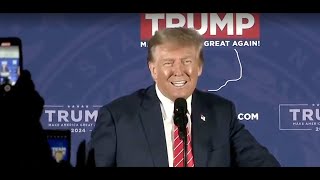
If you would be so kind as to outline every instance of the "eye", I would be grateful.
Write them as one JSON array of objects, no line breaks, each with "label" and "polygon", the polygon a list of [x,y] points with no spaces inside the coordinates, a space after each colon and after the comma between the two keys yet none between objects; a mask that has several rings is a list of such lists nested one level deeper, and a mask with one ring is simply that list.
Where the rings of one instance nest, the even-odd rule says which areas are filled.
[{"label": "eye", "polygon": [[192,63],[192,60],[188,59],[186,60],[184,60],[184,64],[188,64]]},{"label": "eye", "polygon": [[171,62],[164,62],[164,64],[162,65],[167,66],[172,66],[173,63]]}]

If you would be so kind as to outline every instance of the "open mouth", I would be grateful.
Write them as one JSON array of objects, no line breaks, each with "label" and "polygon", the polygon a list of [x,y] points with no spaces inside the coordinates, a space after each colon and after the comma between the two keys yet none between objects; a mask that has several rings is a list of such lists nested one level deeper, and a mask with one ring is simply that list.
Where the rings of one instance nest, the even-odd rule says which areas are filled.
[{"label": "open mouth", "polygon": [[186,81],[174,81],[176,82],[171,82],[172,85],[176,87],[182,87],[188,82]]}]

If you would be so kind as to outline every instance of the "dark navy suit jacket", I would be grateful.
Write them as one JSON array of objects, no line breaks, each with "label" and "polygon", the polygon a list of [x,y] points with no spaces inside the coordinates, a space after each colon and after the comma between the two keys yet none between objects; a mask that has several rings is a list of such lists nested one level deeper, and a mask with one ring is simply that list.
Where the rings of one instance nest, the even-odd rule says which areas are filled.
[{"label": "dark navy suit jacket", "polygon": [[[168,167],[168,159],[164,127],[160,105],[160,101],[156,95],[155,84],[146,89],[142,89],[130,95],[119,98],[104,106],[99,111],[98,116],[94,130],[92,132],[89,147],[94,150],[94,159],[97,167],[107,167],[111,166],[126,167]],[[280,164],[268,150],[257,142],[254,138],[237,119],[235,108],[232,102],[214,94],[195,90],[192,100],[192,143],[195,165],[197,167],[217,166],[221,167],[230,166],[248,166],[252,167],[263,166],[280,166]],[[201,120],[201,115],[205,117],[205,121]]]}]

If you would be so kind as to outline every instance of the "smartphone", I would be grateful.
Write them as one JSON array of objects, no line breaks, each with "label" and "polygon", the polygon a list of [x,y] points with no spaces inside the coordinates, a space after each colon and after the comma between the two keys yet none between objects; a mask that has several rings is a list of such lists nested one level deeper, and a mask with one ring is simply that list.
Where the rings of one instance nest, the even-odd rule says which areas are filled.
[{"label": "smartphone", "polygon": [[16,37],[0,37],[0,85],[7,84],[11,86],[15,85],[20,75],[20,73],[22,69],[23,60],[22,51],[22,43],[20,38]]},{"label": "smartphone", "polygon": [[71,131],[69,130],[45,130],[47,137],[48,142],[51,149],[53,159],[58,163],[62,162],[60,161],[66,161],[64,162],[70,163],[71,147]]}]

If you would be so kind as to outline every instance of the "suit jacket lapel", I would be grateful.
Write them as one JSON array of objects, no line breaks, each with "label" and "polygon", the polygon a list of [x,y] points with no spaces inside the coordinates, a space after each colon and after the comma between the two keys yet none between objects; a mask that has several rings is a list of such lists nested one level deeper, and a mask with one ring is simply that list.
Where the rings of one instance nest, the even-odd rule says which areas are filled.
[{"label": "suit jacket lapel", "polygon": [[195,163],[195,167],[203,167],[207,166],[207,161],[208,157],[210,134],[209,129],[209,125],[207,122],[208,118],[211,118],[208,115],[208,108],[202,103],[205,101],[198,90],[195,90],[195,93],[193,94],[192,101],[192,113],[191,118],[192,116],[192,136],[193,154]]},{"label": "suit jacket lapel", "polygon": [[145,96],[143,100],[140,112],[140,116],[143,128],[149,145],[149,149],[151,153],[153,160],[154,166],[168,167],[168,157],[167,152],[165,135],[163,122],[161,110],[160,106],[160,102],[157,97],[154,85],[146,90]]}]

